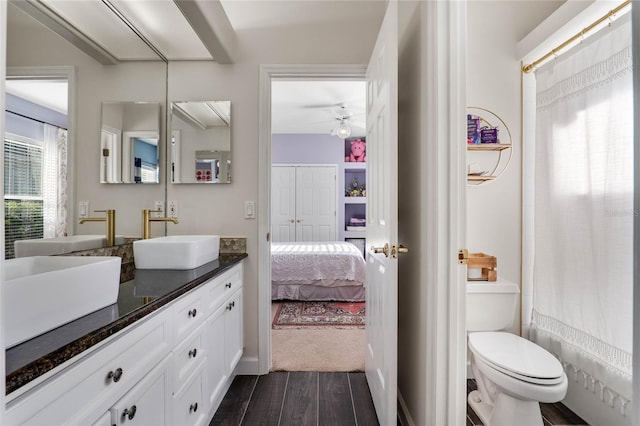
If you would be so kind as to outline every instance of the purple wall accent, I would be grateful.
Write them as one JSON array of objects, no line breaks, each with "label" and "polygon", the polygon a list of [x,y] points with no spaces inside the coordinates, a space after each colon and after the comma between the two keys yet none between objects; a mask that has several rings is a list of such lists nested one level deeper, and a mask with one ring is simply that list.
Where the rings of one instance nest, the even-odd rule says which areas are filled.
[{"label": "purple wall accent", "polygon": [[336,136],[317,134],[272,134],[272,164],[339,164],[344,162],[344,141]]}]

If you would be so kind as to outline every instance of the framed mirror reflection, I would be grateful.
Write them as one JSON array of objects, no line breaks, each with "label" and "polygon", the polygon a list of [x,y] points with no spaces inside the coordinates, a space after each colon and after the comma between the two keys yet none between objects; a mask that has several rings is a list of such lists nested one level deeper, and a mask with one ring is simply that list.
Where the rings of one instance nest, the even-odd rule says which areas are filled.
[{"label": "framed mirror reflection", "polygon": [[100,155],[100,183],[116,183],[155,184],[160,183],[159,151],[160,131],[160,102],[103,102],[100,142],[101,146]]},{"label": "framed mirror reflection", "polygon": [[192,183],[231,183],[231,101],[175,101],[170,103],[169,135],[171,182],[175,184]]}]

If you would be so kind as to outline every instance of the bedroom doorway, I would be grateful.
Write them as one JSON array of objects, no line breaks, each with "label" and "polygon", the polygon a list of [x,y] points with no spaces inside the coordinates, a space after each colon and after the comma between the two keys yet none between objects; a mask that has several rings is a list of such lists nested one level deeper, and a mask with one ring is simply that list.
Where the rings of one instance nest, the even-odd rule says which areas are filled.
[{"label": "bedroom doorway", "polygon": [[[364,259],[366,211],[366,157],[365,114],[366,88],[364,80],[303,80],[297,79],[274,79],[271,86],[271,264],[272,285],[271,336],[271,371],[364,371],[365,332],[364,325],[364,286],[366,270]],[[351,143],[358,147],[352,154]]]}]

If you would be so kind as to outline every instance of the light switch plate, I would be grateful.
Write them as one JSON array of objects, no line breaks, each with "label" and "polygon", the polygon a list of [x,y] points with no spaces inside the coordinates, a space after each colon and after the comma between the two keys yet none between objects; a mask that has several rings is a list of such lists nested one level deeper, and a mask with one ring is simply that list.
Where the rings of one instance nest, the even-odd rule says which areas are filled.
[{"label": "light switch plate", "polygon": [[85,218],[89,217],[89,202],[87,201],[80,201],[79,204],[78,217],[81,218]]},{"label": "light switch plate", "polygon": [[255,219],[256,215],[255,210],[255,201],[245,201],[245,213],[244,215],[245,219]]}]

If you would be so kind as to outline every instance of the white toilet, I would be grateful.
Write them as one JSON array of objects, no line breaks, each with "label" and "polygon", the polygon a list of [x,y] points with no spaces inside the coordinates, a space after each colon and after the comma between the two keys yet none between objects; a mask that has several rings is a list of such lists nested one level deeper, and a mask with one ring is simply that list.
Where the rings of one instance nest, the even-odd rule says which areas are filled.
[{"label": "white toilet", "polygon": [[539,402],[552,403],[563,399],[567,391],[568,381],[561,364],[553,355],[534,343],[514,334],[502,331],[512,326],[519,298],[519,289],[517,284],[500,280],[496,282],[467,282],[467,309],[468,347],[470,351],[471,369],[479,390],[472,391],[468,397],[468,402],[485,426],[512,426],[543,425]]}]

